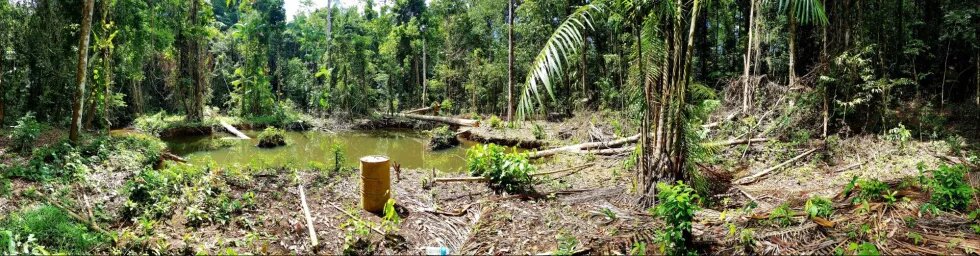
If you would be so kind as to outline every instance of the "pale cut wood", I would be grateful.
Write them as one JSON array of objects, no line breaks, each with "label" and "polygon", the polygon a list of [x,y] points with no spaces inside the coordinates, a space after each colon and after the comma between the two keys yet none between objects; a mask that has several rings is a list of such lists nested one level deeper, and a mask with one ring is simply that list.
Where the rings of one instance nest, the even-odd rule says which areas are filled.
[{"label": "pale cut wood", "polygon": [[426,121],[440,122],[448,124],[460,126],[475,127],[479,127],[480,121],[478,120],[447,117],[437,116],[423,115],[404,113],[397,113],[393,114],[386,114],[386,116],[407,118]]},{"label": "pale cut wood", "polygon": [[314,228],[312,217],[306,200],[304,187],[301,183],[298,187],[299,189],[300,197],[303,211],[308,229],[311,242],[313,248],[318,248],[318,240],[316,235],[315,226]]},{"label": "pale cut wood", "polygon": [[224,127],[227,131],[237,136],[238,138],[243,139],[252,139],[234,127],[222,120],[220,120],[220,125]]},{"label": "pale cut wood", "polygon": [[[435,178],[432,183],[445,182],[485,182],[489,179],[482,177],[450,177],[448,178]],[[594,165],[594,163],[588,163],[582,165],[566,168],[554,171],[545,172],[530,174],[529,177],[535,177],[548,175],[560,173],[564,172],[580,170],[584,168],[590,167]]]},{"label": "pale cut wood", "polygon": [[759,172],[755,174],[741,179],[733,183],[740,185],[745,185],[750,184],[756,182],[758,178],[763,176],[775,170],[779,169],[796,161],[816,151],[818,149],[814,148],[803,153],[791,159],[781,163],[777,165],[767,169]]}]

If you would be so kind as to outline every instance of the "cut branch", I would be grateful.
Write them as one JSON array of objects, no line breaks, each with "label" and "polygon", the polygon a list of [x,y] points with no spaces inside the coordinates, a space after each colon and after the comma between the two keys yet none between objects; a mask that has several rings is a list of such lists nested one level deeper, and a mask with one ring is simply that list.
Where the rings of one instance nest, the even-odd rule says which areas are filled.
[{"label": "cut branch", "polygon": [[222,126],[229,132],[241,139],[250,139],[250,137],[249,137],[234,127],[222,120],[220,121],[219,121],[221,126]]},{"label": "cut branch", "polygon": [[318,248],[318,241],[309,208],[306,200],[304,188],[301,183],[298,188],[299,188],[300,197],[303,211],[308,229],[311,242],[313,248]]},{"label": "cut branch", "polygon": [[396,117],[407,118],[426,121],[440,122],[453,125],[460,126],[479,127],[479,120],[457,118],[437,116],[422,115],[405,113],[397,113],[395,114],[386,114],[387,116]]},{"label": "cut branch", "polygon": [[740,185],[745,185],[750,184],[756,182],[758,178],[762,177],[775,170],[777,170],[790,164],[816,151],[818,149],[814,148],[803,153],[791,159],[781,163],[777,165],[762,171],[755,174],[741,179],[734,183]]},{"label": "cut branch", "polygon": [[[489,179],[482,177],[451,177],[449,178],[435,178],[432,183],[447,182],[485,182]],[[594,162],[581,165],[553,171],[536,173],[528,175],[531,177],[536,177],[554,174],[572,171],[576,171],[593,166]]]}]

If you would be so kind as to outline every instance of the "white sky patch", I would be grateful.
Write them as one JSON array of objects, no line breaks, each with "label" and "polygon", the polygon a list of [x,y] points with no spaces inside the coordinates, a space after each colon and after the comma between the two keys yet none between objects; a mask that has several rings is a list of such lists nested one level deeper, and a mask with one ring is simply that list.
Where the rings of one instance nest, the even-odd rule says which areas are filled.
[{"label": "white sky patch", "polygon": [[[302,0],[284,0],[284,8],[286,13],[287,21],[291,21],[293,17],[301,12],[307,12],[318,9],[327,7],[327,0],[312,0],[312,9],[308,10],[304,10],[304,6],[302,6]],[[362,6],[362,0],[331,0],[333,5],[343,7]],[[383,1],[375,0],[376,4]]]}]

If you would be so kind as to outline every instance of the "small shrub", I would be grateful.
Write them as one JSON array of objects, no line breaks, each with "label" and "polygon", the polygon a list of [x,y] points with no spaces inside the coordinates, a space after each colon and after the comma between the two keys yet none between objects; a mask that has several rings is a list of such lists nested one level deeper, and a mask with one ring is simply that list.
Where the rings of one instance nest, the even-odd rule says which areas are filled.
[{"label": "small shrub", "polygon": [[769,222],[775,225],[784,227],[789,226],[793,224],[793,219],[792,219],[795,214],[795,212],[791,209],[787,203],[784,203],[777,207],[778,208],[773,209],[768,218]]},{"label": "small shrub", "polygon": [[889,130],[886,136],[886,139],[892,141],[899,142],[900,146],[904,148],[911,138],[911,131],[907,129],[904,125],[900,123],[898,127],[893,128]]},{"label": "small shrub", "polygon": [[926,181],[932,191],[931,202],[942,210],[964,210],[970,201],[974,190],[970,186],[964,179],[967,169],[964,165],[959,165],[949,166],[945,165],[941,165],[938,169],[932,171],[933,177]]},{"label": "small shrub", "polygon": [[966,139],[959,135],[946,136],[945,141],[949,148],[949,153],[953,155],[960,155],[963,150],[967,145]]},{"label": "small shrub", "polygon": [[445,98],[440,104],[440,112],[442,112],[448,114],[452,114],[454,109],[454,104],[452,100],[448,98]]},{"label": "small shrub", "polygon": [[0,196],[6,197],[10,196],[10,195],[12,191],[12,183],[10,179],[3,176],[3,174],[0,174]]},{"label": "small shrub", "polygon": [[829,218],[833,212],[832,202],[828,199],[818,196],[814,196],[807,200],[804,207],[804,211],[806,212],[809,217],[816,217]]},{"label": "small shrub", "polygon": [[533,124],[532,131],[532,133],[537,140],[542,140],[547,138],[547,134],[542,126],[538,124]]},{"label": "small shrub", "polygon": [[481,176],[490,180],[489,184],[494,190],[501,191],[505,191],[509,193],[519,193],[531,190],[531,179],[530,174],[535,172],[536,168],[531,164],[526,154],[512,153],[504,153],[505,149],[501,146],[493,144],[475,146],[467,150],[467,166],[472,176]]},{"label": "small shrub", "polygon": [[257,146],[264,148],[270,148],[282,146],[286,145],[285,134],[283,130],[273,127],[267,127],[264,131],[259,134],[258,137],[259,142]]},{"label": "small shrub", "polygon": [[0,222],[0,230],[5,230],[23,237],[33,237],[38,245],[46,247],[53,251],[71,254],[91,254],[93,249],[108,242],[108,238],[100,234],[88,230],[85,225],[74,222],[72,218],[59,208],[45,205],[38,208],[23,211],[12,214]]},{"label": "small shrub", "polygon": [[384,215],[383,217],[383,221],[382,225],[386,231],[390,233],[390,232],[397,231],[397,226],[401,223],[401,219],[396,210],[395,205],[396,201],[390,197],[385,204],[383,210]]},{"label": "small shrub", "polygon": [[428,145],[431,150],[440,150],[450,148],[455,146],[460,143],[455,134],[448,126],[441,126],[434,129],[429,132],[431,138]]},{"label": "small shrub", "polygon": [[867,201],[881,201],[885,199],[884,196],[889,190],[889,188],[887,184],[877,179],[861,179],[857,181],[858,194],[854,201],[856,203]]},{"label": "small shrub", "polygon": [[579,242],[574,236],[563,233],[560,233],[557,239],[558,241],[558,246],[557,250],[552,255],[559,256],[571,256],[575,252],[576,248],[579,244]]},{"label": "small shrub", "polygon": [[355,218],[350,218],[345,222],[341,224],[341,229],[345,231],[343,251],[343,255],[374,255],[374,247],[369,238],[370,236],[371,229],[368,222],[362,219],[358,216],[354,214]]},{"label": "small shrub", "polygon": [[345,168],[344,166],[346,161],[346,157],[340,143],[334,142],[331,146],[331,151],[333,158],[334,162],[333,171],[335,173],[341,173]]},{"label": "small shrub", "polygon": [[491,128],[498,129],[503,128],[503,122],[498,116],[494,115],[492,115],[488,121],[491,127]]},{"label": "small shrub", "polygon": [[635,241],[630,250],[629,255],[634,255],[641,256],[646,255],[646,242],[639,241]]},{"label": "small shrub", "polygon": [[874,244],[866,242],[860,244],[854,243],[850,243],[847,250],[849,255],[873,256],[881,255],[880,253]]},{"label": "small shrub", "polygon": [[25,115],[16,121],[16,125],[13,127],[13,131],[11,133],[12,145],[14,149],[23,152],[29,152],[33,147],[37,139],[40,137],[43,127],[35,118],[33,113],[30,112]]},{"label": "small shrub", "polygon": [[669,185],[665,183],[658,183],[657,186],[659,192],[657,196],[658,204],[652,209],[652,213],[658,218],[664,220],[667,225],[663,230],[659,231],[656,236],[656,240],[660,246],[661,253],[672,255],[677,255],[694,254],[686,245],[691,242],[691,234],[692,222],[695,212],[700,209],[697,204],[699,197],[692,188],[680,181],[674,185]]}]

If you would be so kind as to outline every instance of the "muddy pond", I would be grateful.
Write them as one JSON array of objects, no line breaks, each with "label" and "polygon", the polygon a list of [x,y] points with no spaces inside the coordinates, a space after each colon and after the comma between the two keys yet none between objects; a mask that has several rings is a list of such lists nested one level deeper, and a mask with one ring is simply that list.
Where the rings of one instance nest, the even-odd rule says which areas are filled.
[{"label": "muddy pond", "polygon": [[334,161],[333,149],[335,144],[342,150],[347,165],[357,167],[359,157],[370,155],[385,155],[405,168],[435,169],[444,172],[455,172],[464,171],[466,167],[465,159],[466,149],[479,143],[464,140],[460,146],[438,151],[432,151],[427,148],[428,135],[423,132],[407,130],[383,130],[381,131],[347,131],[334,133],[314,131],[306,132],[286,132],[287,146],[269,149],[256,147],[258,131],[244,131],[252,140],[236,139],[232,136],[224,133],[218,133],[208,136],[192,136],[164,139],[172,153],[186,158],[189,163],[196,165],[211,164],[216,167],[243,166],[288,166],[300,168],[311,166],[311,162],[332,166]]}]

